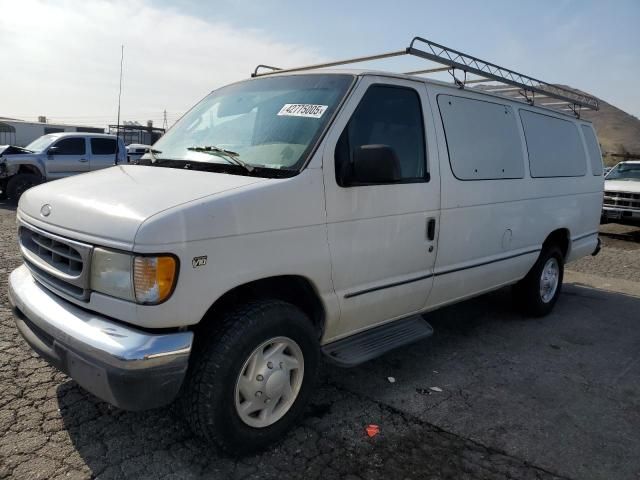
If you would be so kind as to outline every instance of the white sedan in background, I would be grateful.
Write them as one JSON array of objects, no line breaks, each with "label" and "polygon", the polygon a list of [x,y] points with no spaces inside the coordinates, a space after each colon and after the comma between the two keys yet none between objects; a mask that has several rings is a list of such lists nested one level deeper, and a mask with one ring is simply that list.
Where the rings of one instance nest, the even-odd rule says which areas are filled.
[{"label": "white sedan in background", "polygon": [[126,147],[128,160],[129,163],[137,163],[140,158],[151,149],[151,145],[137,144],[131,144]]}]

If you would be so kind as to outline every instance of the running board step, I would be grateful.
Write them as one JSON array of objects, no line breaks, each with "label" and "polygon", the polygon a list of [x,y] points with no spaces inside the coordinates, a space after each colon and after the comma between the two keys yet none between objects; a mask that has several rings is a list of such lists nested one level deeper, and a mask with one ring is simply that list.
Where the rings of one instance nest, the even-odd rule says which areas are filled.
[{"label": "running board step", "polygon": [[385,324],[328,344],[322,347],[323,352],[331,362],[344,367],[352,367],[377,357],[397,348],[432,336],[433,328],[422,316],[417,315]]}]

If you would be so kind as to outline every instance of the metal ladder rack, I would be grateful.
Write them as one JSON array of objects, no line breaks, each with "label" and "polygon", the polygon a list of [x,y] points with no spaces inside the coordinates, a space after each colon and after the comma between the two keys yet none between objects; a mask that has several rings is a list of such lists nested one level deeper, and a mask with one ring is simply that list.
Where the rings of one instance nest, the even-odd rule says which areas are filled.
[{"label": "metal ladder rack", "polygon": [[[251,76],[256,77],[281,73],[305,71],[409,55],[431,61],[444,66],[402,73],[409,75],[418,75],[449,71],[458,87],[463,88],[471,84],[490,82],[497,82],[509,87],[498,86],[493,90],[484,90],[496,92],[504,91],[517,92],[527,103],[534,105],[537,99],[554,99],[559,101],[539,103],[540,106],[552,107],[565,107],[561,110],[573,112],[578,118],[582,109],[599,110],[598,100],[591,96],[549,83],[511,70],[444,46],[420,37],[414,37],[407,48],[375,55],[354,58],[287,69],[282,69],[266,65],[258,65]],[[482,78],[467,79],[467,74],[472,74]],[[456,70],[461,71],[462,79],[456,77]]]}]

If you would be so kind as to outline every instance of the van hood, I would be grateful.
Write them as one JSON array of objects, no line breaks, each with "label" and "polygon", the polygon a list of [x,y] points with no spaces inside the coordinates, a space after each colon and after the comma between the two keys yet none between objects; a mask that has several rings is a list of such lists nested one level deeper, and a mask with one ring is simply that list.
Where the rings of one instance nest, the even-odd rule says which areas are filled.
[{"label": "van hood", "polygon": [[[52,231],[59,233],[66,231],[76,232],[77,239],[100,239],[122,245],[132,245],[137,231],[141,224],[150,217],[165,210],[205,197],[265,181],[267,179],[201,171],[134,165],[122,165],[84,174],[77,175],[39,185],[26,191],[21,197],[18,208],[18,215],[25,220],[45,229],[50,225]],[[43,204],[49,206],[43,210]]]},{"label": "van hood", "polygon": [[607,191],[627,192],[632,193],[640,193],[640,180],[605,180],[604,186],[604,190]]}]

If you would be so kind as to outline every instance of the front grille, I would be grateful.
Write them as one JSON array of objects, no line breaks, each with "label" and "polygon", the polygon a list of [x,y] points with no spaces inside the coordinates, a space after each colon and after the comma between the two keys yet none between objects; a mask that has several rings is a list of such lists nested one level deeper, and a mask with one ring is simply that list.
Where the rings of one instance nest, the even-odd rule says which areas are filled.
[{"label": "front grille", "polygon": [[85,291],[83,288],[75,286],[48,273],[25,258],[23,258],[25,265],[29,268],[36,279],[49,287],[51,287],[55,290],[59,291],[80,299],[85,299]]},{"label": "front grille", "polygon": [[89,266],[92,246],[52,234],[21,222],[19,229],[19,240],[24,262],[39,282],[52,290],[86,301],[89,296]]},{"label": "front grille", "polygon": [[72,276],[77,276],[81,274],[83,267],[83,262],[80,253],[74,248],[60,241],[48,237],[25,228],[21,236],[22,244],[28,249],[48,264],[57,270]]},{"label": "front grille", "polygon": [[615,191],[606,191],[604,195],[603,203],[605,206],[616,207],[620,207],[632,209],[640,209],[640,193],[619,192]]}]

